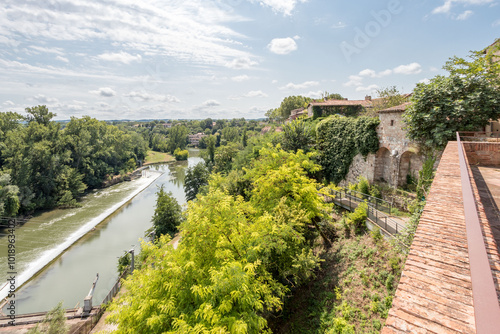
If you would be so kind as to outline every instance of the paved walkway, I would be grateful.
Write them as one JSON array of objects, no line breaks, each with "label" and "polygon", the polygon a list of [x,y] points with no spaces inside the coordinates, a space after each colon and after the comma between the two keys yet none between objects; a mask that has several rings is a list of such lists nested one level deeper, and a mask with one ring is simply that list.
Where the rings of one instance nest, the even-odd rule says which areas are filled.
[{"label": "paved walkway", "polygon": [[[457,142],[449,142],[443,154],[427,199],[427,203],[422,214],[389,315],[381,333],[476,333],[476,327],[473,303],[471,278],[459,163]],[[498,247],[500,236],[500,225],[498,209],[500,200],[500,173],[499,169],[472,166],[471,171],[475,181],[471,183],[476,203],[484,241],[497,291],[497,296],[500,296],[500,255]]]}]

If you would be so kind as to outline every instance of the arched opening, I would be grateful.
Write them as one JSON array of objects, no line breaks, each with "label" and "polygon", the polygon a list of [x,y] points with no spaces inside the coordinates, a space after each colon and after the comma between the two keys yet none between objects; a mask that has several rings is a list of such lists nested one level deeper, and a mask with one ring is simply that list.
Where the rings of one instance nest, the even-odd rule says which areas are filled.
[{"label": "arched opening", "polygon": [[381,182],[390,183],[391,177],[391,155],[389,150],[385,147],[381,147],[376,153],[375,162],[374,177],[374,181]]},{"label": "arched opening", "polygon": [[411,182],[416,183],[418,178],[418,172],[421,167],[421,161],[415,153],[409,151],[405,151],[400,158],[399,169],[398,186],[404,186]]}]

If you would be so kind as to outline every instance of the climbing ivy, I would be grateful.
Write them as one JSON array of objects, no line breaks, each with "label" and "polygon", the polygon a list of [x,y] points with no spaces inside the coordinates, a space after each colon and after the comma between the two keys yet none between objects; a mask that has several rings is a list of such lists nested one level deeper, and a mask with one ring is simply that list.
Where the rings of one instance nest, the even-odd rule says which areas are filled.
[{"label": "climbing ivy", "polygon": [[320,154],[318,158],[320,165],[322,165],[325,176],[328,180],[337,183],[344,179],[348,172],[353,159],[356,154],[361,153],[364,157],[370,153],[374,153],[378,150],[379,144],[376,129],[379,123],[379,119],[367,117],[350,118],[337,115],[333,115],[320,122],[317,126],[316,132],[317,140],[317,148]]}]

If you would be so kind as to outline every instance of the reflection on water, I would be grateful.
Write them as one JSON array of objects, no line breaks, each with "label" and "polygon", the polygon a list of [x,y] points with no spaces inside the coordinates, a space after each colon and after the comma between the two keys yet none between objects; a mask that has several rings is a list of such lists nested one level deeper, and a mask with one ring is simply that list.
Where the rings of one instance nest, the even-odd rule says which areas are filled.
[{"label": "reflection on water", "polygon": [[[180,204],[185,204],[183,185],[186,167],[192,166],[201,161],[196,151],[190,150],[190,157],[188,161],[150,166],[154,169],[165,173],[127,204],[110,216],[93,230],[84,236],[16,293],[16,310],[19,314],[49,310],[62,300],[64,307],[71,308],[81,304],[98,272],[99,278],[94,295],[93,304],[98,305],[105,297],[117,278],[117,258],[133,247],[138,253],[140,247],[139,238],[144,237],[144,231],[151,227],[151,218],[154,212],[157,188],[163,184],[166,191],[170,191]],[[19,248],[18,271],[46,250],[62,242],[91,215],[97,215],[131,191],[135,186],[134,181],[119,184],[113,187],[97,191],[88,197],[81,208],[65,210],[55,210],[41,214],[16,230],[16,249]],[[7,267],[6,258],[1,256],[0,272],[4,281]],[[0,254],[7,254],[5,237],[0,237]]]}]

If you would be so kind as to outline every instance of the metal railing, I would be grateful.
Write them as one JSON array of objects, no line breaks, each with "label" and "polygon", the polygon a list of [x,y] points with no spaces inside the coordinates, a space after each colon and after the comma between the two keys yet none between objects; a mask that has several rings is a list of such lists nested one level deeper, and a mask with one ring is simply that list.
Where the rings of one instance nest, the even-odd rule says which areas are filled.
[{"label": "metal railing", "polygon": [[112,300],[115,297],[119,290],[121,286],[121,280],[125,278],[128,274],[129,272],[129,268],[127,268],[120,276],[112,287],[107,295],[103,300],[101,304],[101,306],[105,305],[106,304]]},{"label": "metal railing", "polygon": [[470,179],[468,166],[464,149],[461,142],[461,134],[457,132],[457,138],[461,178],[462,191],[464,210],[466,230],[472,288],[472,292],[476,329],[476,333],[480,334],[487,333],[498,333],[500,326],[500,307],[489,261],[484,241],[475,199]]},{"label": "metal railing", "polygon": [[368,219],[390,234],[392,235],[401,233],[405,229],[404,225],[399,223],[390,217],[390,214],[392,210],[392,204],[386,201],[352,190],[336,190],[329,188],[330,194],[334,196],[333,201],[336,204],[341,206],[350,211],[355,210],[360,203],[367,202],[367,213]]}]

